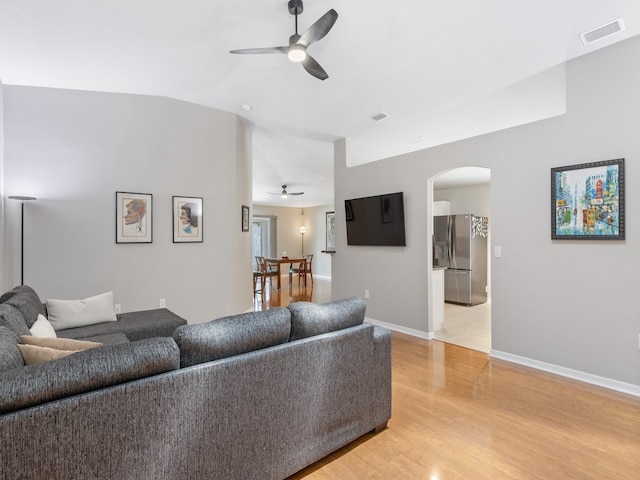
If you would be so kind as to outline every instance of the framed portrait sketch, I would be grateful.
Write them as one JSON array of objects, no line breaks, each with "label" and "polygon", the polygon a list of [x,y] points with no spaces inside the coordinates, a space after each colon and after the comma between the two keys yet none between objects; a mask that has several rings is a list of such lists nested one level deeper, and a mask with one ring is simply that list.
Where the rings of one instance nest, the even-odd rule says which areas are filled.
[{"label": "framed portrait sketch", "polygon": [[152,243],[152,194],[121,192],[116,192],[116,243]]},{"label": "framed portrait sketch", "polygon": [[555,168],[551,168],[551,195],[552,239],[597,240],[625,240],[625,209],[624,158]]},{"label": "framed portrait sketch", "polygon": [[173,243],[199,243],[203,242],[203,197],[193,197],[173,196],[172,206],[173,214]]},{"label": "framed portrait sketch", "polygon": [[249,207],[244,205],[242,205],[241,219],[242,223],[242,232],[248,232],[249,230]]},{"label": "framed portrait sketch", "polygon": [[330,252],[335,251],[335,212],[326,212],[326,251]]}]

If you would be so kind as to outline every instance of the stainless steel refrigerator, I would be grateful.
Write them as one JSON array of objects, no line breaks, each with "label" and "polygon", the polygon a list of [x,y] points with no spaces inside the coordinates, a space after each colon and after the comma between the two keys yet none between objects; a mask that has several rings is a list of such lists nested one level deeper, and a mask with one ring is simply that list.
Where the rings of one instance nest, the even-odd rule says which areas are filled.
[{"label": "stainless steel refrigerator", "polygon": [[471,214],[458,215],[434,216],[433,263],[433,267],[446,267],[445,274],[445,302],[461,304],[469,306],[487,302],[487,256],[488,218],[476,216]]}]

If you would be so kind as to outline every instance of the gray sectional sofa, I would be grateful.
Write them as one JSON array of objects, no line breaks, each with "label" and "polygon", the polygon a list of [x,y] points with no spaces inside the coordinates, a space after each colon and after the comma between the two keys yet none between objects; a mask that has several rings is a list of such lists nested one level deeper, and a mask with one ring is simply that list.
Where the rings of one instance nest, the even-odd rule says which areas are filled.
[{"label": "gray sectional sofa", "polygon": [[[391,336],[388,330],[364,322],[365,302],[355,297],[320,305],[301,301],[284,307],[222,318],[203,324],[180,324],[170,334],[103,345],[56,360],[29,366],[22,365],[17,348],[19,322],[6,312],[33,315],[27,307],[0,304],[0,479],[132,479],[141,480],[284,479],[368,432],[384,428],[391,414]],[[106,332],[107,336],[123,332]]]}]

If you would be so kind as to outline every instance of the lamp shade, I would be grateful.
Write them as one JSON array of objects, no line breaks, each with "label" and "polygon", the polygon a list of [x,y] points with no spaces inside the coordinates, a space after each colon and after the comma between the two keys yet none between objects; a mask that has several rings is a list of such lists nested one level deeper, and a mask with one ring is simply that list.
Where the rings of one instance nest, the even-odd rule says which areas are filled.
[{"label": "lamp shade", "polygon": [[299,232],[302,234],[306,233],[308,231],[306,226],[302,226],[299,228]]}]

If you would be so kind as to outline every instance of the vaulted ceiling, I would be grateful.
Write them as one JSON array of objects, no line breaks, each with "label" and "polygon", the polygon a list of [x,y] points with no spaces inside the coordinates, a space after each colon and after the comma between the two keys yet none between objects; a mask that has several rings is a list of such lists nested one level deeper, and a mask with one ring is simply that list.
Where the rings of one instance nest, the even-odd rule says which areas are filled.
[{"label": "vaulted ceiling", "polygon": [[[235,113],[246,119],[254,136],[254,202],[305,207],[333,202],[333,140],[346,137],[350,165],[356,165],[564,113],[564,62],[640,33],[640,3],[636,0],[461,0],[446,2],[430,0],[306,0],[298,20],[300,34],[332,7],[340,15],[331,31],[307,50],[327,72],[330,78],[321,82],[283,55],[231,55],[228,50],[255,47],[286,46],[295,26],[285,0],[190,0],[0,0],[0,79],[7,84],[167,96]],[[279,192],[282,184],[306,194],[284,200],[267,192]],[[619,19],[623,20],[592,35],[596,40],[585,45],[579,35]],[[377,122],[371,118],[382,111],[389,117]]]}]

